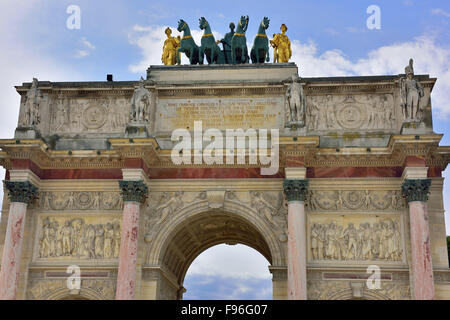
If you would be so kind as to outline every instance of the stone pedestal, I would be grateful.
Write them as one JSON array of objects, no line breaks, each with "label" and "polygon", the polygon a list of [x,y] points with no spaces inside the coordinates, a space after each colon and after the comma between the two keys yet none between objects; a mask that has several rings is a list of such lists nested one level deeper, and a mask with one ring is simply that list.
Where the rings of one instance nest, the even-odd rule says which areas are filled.
[{"label": "stone pedestal", "polygon": [[288,202],[288,300],[307,300],[306,261],[306,232],[305,201],[307,194],[308,180],[285,180],[284,185],[284,192]]},{"label": "stone pedestal", "polygon": [[11,203],[10,206],[6,234],[1,264],[0,275],[0,300],[12,300],[16,299],[17,287],[19,278],[19,274],[24,233],[24,228],[27,206],[27,204],[35,198],[37,193],[37,188],[28,182],[17,182],[5,181],[5,185],[8,190]]},{"label": "stone pedestal", "polygon": [[147,138],[148,136],[147,123],[133,122],[127,124],[125,132],[125,136],[128,138]]},{"label": "stone pedestal", "polygon": [[134,299],[135,294],[136,278],[138,232],[140,208],[140,204],[144,202],[148,192],[146,185],[141,181],[119,181],[122,192],[124,202],[123,215],[119,261],[119,267],[117,281],[116,295],[115,300],[130,300]]},{"label": "stone pedestal", "polygon": [[34,127],[26,127],[20,126],[16,128],[14,136],[17,139],[39,139],[41,136],[39,130],[38,130]]},{"label": "stone pedestal", "polygon": [[417,300],[433,300],[435,294],[430,244],[430,235],[429,231],[427,202],[429,188],[431,183],[431,179],[406,179],[402,186],[402,190],[409,204],[410,228],[411,246],[411,270],[413,298]]}]

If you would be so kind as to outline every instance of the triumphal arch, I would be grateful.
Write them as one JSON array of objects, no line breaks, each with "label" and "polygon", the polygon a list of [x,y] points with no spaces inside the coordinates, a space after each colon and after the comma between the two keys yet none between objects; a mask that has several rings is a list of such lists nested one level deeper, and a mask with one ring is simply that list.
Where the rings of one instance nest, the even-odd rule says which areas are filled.
[{"label": "triumphal arch", "polygon": [[20,113],[14,138],[0,140],[0,163],[6,170],[0,232],[1,267],[0,274],[0,299],[181,299],[184,291],[183,281],[191,262],[204,250],[217,244],[245,244],[257,250],[269,261],[275,299],[450,299],[450,277],[444,221],[442,172],[449,162],[450,147],[438,146],[443,134],[434,133],[430,98],[436,79],[426,75],[414,75],[412,60],[398,75],[319,78],[303,78],[296,64],[288,62],[245,64],[174,65],[178,51],[165,66],[150,66],[146,77],[138,81],[73,82],[32,81],[15,87],[21,96]]}]

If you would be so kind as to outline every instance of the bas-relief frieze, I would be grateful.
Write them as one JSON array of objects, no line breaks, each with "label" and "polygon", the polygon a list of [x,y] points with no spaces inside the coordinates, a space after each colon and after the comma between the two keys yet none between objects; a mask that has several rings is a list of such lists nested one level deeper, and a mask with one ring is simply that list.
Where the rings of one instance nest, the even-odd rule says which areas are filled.
[{"label": "bas-relief frieze", "polygon": [[39,198],[39,208],[42,210],[121,210],[123,206],[123,202],[122,197],[119,192],[51,192],[45,191],[40,193]]},{"label": "bas-relief frieze", "polygon": [[120,217],[98,216],[87,216],[79,217],[77,216],[65,217],[55,215],[51,216],[39,216],[39,227],[37,243],[37,247],[35,255],[37,260],[46,259],[66,260],[67,259],[116,259],[119,255],[121,231]]},{"label": "bas-relief frieze", "polygon": [[68,133],[103,132],[108,133],[123,132],[126,124],[129,120],[130,106],[129,98],[123,97],[95,98],[67,98],[60,95],[53,101],[51,106],[50,129],[51,133]]},{"label": "bas-relief frieze", "polygon": [[[31,280],[28,291],[28,296],[32,299],[36,300],[57,299],[62,299],[70,297],[71,293],[67,286],[67,279],[61,280],[52,279],[50,280]],[[102,299],[106,300],[115,298],[115,280],[81,279],[79,296],[86,297],[93,299]],[[85,291],[89,291],[86,295]]]},{"label": "bas-relief frieze", "polygon": [[[352,293],[351,282],[347,281],[334,281],[324,280],[320,281],[314,280],[308,280],[307,284],[308,288],[308,292],[307,295],[309,300],[329,300],[350,299],[354,298]],[[389,282],[381,281],[381,289],[368,289],[363,281],[362,299],[375,299],[407,300],[411,299],[409,283],[407,282]]]},{"label": "bas-relief frieze", "polygon": [[348,210],[369,210],[373,211],[386,210],[392,210],[396,211],[405,209],[406,205],[405,199],[403,197],[400,190],[379,191],[369,190],[354,190],[350,191],[334,190],[330,191],[314,190],[310,190],[307,200],[307,207],[309,211]]},{"label": "bas-relief frieze", "polygon": [[395,111],[394,98],[392,94],[381,94],[349,95],[345,96],[328,94],[319,96],[307,96],[307,105],[306,109],[307,121],[307,129],[310,131],[331,131],[342,130],[346,131],[371,130],[392,130],[396,128],[396,115]]},{"label": "bas-relief frieze", "polygon": [[309,250],[308,255],[311,262],[332,262],[359,263],[365,263],[373,261],[386,262],[394,262],[401,263],[404,259],[404,244],[402,234],[402,225],[400,215],[348,214],[350,215],[324,214],[310,214],[308,217],[308,246]]}]

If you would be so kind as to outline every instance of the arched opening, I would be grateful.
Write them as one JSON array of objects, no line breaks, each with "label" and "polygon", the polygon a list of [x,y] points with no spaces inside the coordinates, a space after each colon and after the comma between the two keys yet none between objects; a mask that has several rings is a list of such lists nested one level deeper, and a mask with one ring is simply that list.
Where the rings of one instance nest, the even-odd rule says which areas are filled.
[{"label": "arched opening", "polygon": [[284,299],[284,294],[286,283],[284,258],[285,254],[285,249],[278,239],[276,234],[264,220],[241,207],[228,210],[219,210],[215,209],[203,210],[184,209],[171,218],[172,223],[152,236],[152,245],[148,250],[149,272],[156,272],[160,275],[148,276],[149,281],[147,287],[156,289],[155,293],[147,295],[156,299],[182,299],[185,291],[184,284],[186,273],[195,259],[206,250],[217,245],[224,244],[232,245],[239,244],[247,246],[255,250],[264,257],[272,275],[273,297],[277,299]]},{"label": "arched opening", "polygon": [[184,287],[186,291],[183,296],[183,299],[190,300],[220,300],[224,299],[233,300],[265,300],[272,299],[272,277],[268,268],[269,262],[257,251],[247,246],[239,244],[235,245],[231,245],[221,244],[207,249],[196,258],[189,268],[184,280]]}]

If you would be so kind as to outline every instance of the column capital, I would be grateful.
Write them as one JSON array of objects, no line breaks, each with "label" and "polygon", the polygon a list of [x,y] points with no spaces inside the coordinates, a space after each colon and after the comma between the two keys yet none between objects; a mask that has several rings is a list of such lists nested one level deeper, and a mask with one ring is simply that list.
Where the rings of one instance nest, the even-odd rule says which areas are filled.
[{"label": "column capital", "polygon": [[148,189],[144,182],[141,180],[134,181],[128,180],[119,180],[119,186],[122,190],[123,202],[129,201],[133,201],[141,203],[143,203],[147,197]]},{"label": "column capital", "polygon": [[285,179],[283,183],[283,190],[285,195],[288,202],[293,201],[305,201],[308,193],[308,186],[309,184],[307,179]]},{"label": "column capital", "polygon": [[28,204],[33,200],[37,198],[38,188],[29,182],[27,181],[11,181],[5,180],[4,182],[11,202],[18,202]]},{"label": "column capital", "polygon": [[428,199],[429,190],[431,183],[431,179],[405,179],[402,185],[402,192],[407,201],[407,202],[418,201],[426,202]]}]

